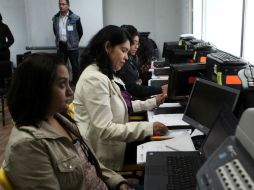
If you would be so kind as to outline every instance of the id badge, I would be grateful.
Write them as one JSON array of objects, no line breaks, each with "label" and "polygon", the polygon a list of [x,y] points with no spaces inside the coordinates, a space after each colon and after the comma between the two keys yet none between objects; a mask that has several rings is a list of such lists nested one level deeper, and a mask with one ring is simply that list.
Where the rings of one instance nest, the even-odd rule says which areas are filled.
[{"label": "id badge", "polygon": [[68,25],[67,28],[68,31],[73,31],[73,25]]}]

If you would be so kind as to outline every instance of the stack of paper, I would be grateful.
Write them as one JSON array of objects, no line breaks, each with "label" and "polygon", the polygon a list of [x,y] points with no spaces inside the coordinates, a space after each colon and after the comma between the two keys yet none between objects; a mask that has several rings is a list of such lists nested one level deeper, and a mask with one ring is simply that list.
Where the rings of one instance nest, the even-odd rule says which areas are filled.
[{"label": "stack of paper", "polygon": [[187,134],[191,134],[192,130],[190,129],[176,129],[174,130],[168,130],[168,133],[166,135],[160,136],[152,136],[151,139],[154,140],[164,140],[174,138],[183,134],[187,132],[189,133]]},{"label": "stack of paper", "polygon": [[137,164],[141,164],[146,162],[146,156],[147,152],[152,151],[195,151],[195,148],[192,141],[189,133],[187,132],[171,139],[159,141],[153,141],[142,144],[138,146],[137,147]]},{"label": "stack of paper", "polygon": [[183,114],[159,114],[157,115],[153,115],[152,118],[149,119],[149,122],[152,122],[159,121],[167,126],[185,125],[190,125],[182,120],[183,116]]}]

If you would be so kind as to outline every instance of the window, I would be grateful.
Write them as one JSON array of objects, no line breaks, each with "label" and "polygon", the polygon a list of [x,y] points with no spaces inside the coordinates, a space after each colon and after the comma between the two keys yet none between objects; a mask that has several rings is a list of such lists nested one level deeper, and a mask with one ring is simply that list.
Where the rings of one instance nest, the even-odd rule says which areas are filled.
[{"label": "window", "polygon": [[254,1],[252,0],[246,0],[245,9],[245,23],[244,36],[243,53],[243,57],[252,64],[254,64],[254,46],[253,48],[254,42],[254,24],[253,26],[254,11],[253,13]]},{"label": "window", "polygon": [[[202,39],[211,43],[214,44],[217,48],[230,53],[237,56],[240,56],[241,50],[242,23],[243,0],[193,0],[193,8],[195,12],[193,15],[193,32],[198,35],[201,33]],[[200,21],[201,19],[202,26],[200,27]]]}]

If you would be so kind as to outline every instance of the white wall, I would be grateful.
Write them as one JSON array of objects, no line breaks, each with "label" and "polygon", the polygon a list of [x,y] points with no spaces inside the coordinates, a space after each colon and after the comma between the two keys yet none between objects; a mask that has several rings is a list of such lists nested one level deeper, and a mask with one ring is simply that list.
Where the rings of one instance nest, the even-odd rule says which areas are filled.
[{"label": "white wall", "polygon": [[[59,11],[58,6],[58,0],[0,0],[0,11],[2,14],[4,20],[3,21],[8,24],[13,34],[15,39],[15,43],[11,48],[11,59],[16,65],[16,54],[22,54],[26,51],[25,46],[54,46],[54,37],[52,25],[52,19],[53,15]],[[79,15],[81,19],[82,24],[84,33],[80,43],[81,46],[85,46],[90,39],[97,31],[103,27],[103,21],[102,0],[70,0],[70,7],[73,12]]]},{"label": "white wall", "polygon": [[[26,17],[28,25],[28,46],[55,46],[55,40],[53,32],[52,23],[52,17],[59,11],[58,4],[58,0],[53,1],[51,0],[25,0],[26,12]],[[80,42],[80,46],[85,46],[92,35],[100,29],[103,25],[102,4],[102,0],[70,0],[70,9],[76,14],[80,16],[84,34]]]},{"label": "white wall", "polygon": [[21,54],[25,52],[25,47],[27,43],[27,31],[25,15],[25,7],[24,0],[0,0],[0,11],[2,15],[3,19],[3,22],[7,24],[12,32],[13,35],[15,40],[14,44],[12,45],[10,49],[11,53],[11,62],[12,60],[15,65],[16,63],[16,54]]},{"label": "white wall", "polygon": [[[166,41],[178,40],[178,35],[184,33],[191,33],[191,26],[189,13],[191,0],[105,0],[70,0],[70,8],[81,17],[84,33],[84,35],[81,40],[81,46],[85,46],[92,36],[104,25],[113,24],[118,25],[127,24],[131,24],[137,27],[139,31],[147,31],[151,32],[150,36],[157,44],[160,50],[162,50],[163,44]],[[54,45],[54,38],[52,28],[52,23],[51,18],[58,10],[58,0],[0,0],[0,12],[1,12],[5,22],[8,24],[13,33],[15,39],[15,43],[11,48],[11,60],[16,64],[16,54],[21,54],[25,52],[25,46],[49,46]]]},{"label": "white wall", "polygon": [[191,33],[191,25],[190,0],[127,0],[104,0],[103,3],[103,19],[104,25],[114,24],[119,26],[123,24],[131,24],[135,26],[139,31],[144,32],[151,32],[150,37],[155,41],[159,48],[161,53],[162,48],[165,41],[173,41],[178,40],[180,34],[185,33]]}]

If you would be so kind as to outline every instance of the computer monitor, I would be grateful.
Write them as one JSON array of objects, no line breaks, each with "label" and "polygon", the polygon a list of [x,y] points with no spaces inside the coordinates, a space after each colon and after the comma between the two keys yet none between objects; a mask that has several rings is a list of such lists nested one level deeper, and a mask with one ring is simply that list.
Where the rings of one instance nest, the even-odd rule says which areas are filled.
[{"label": "computer monitor", "polygon": [[168,99],[173,100],[187,100],[187,99],[191,92],[191,90],[195,81],[197,77],[201,77],[206,71],[206,67],[205,64],[195,63],[184,63],[180,64],[172,64],[170,68],[170,70],[168,82]]},{"label": "computer monitor", "polygon": [[163,46],[162,57],[164,58],[168,58],[169,55],[167,54],[170,54],[172,49],[176,49],[181,48],[183,47],[179,46],[178,41],[171,41],[169,42],[164,42]]},{"label": "computer monitor", "polygon": [[178,41],[173,41],[171,42],[164,42],[163,48],[162,57],[165,58],[165,62],[170,65],[171,64],[180,63],[184,63],[192,61],[194,53],[193,50],[191,50],[185,49],[185,46],[182,46],[178,45]]},{"label": "computer monitor", "polygon": [[239,90],[226,86],[222,86],[210,81],[201,78],[197,78],[195,82],[189,99],[183,116],[183,120],[206,134],[208,133],[214,122],[216,118],[219,111],[224,107],[228,107],[232,112],[236,105],[240,92]]}]

